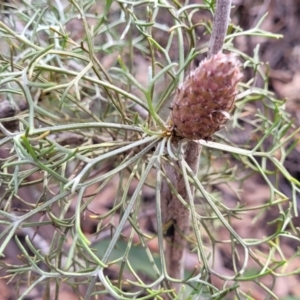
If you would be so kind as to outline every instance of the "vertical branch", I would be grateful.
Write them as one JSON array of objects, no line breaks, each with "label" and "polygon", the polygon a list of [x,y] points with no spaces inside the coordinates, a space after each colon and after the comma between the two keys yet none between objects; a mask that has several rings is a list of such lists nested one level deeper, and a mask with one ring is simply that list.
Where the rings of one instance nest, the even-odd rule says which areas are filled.
[{"label": "vertical branch", "polygon": [[213,23],[213,27],[212,34],[210,40],[208,52],[208,58],[209,58],[214,55],[221,51],[222,51],[224,40],[225,39],[229,21],[231,5],[231,0],[218,0],[216,6],[216,8]]},{"label": "vertical branch", "polygon": [[[175,168],[179,167],[178,162],[173,160],[173,166],[167,163],[164,166],[167,177],[167,179],[163,181],[162,192],[162,220],[164,225],[165,253],[166,268],[169,276],[173,278],[180,279],[183,277],[183,267],[184,251],[186,244],[184,237],[188,230],[187,229],[186,219],[190,217],[188,211],[172,192],[166,180],[168,180],[177,190],[181,188],[177,187],[181,181],[179,177],[180,175]],[[177,284],[176,290],[179,291],[180,287]]]},{"label": "vertical branch", "polygon": [[[165,224],[165,231],[164,236],[166,244],[165,249],[166,268],[169,276],[176,279],[180,279],[183,278],[184,272],[184,260],[187,237],[189,233],[190,223],[190,212],[183,203],[179,201],[176,195],[172,194],[169,186],[167,182],[168,181],[174,186],[182,198],[188,202],[188,196],[184,180],[181,173],[178,170],[180,166],[178,161],[172,160],[173,165],[165,163],[164,168],[168,178],[163,181],[162,190],[161,190],[163,200],[161,204],[162,218],[163,224]],[[185,153],[185,159],[195,173],[197,172],[200,157],[199,152],[201,150],[198,143],[191,141],[190,144],[189,151]],[[174,141],[172,146],[182,152],[181,143],[177,141]],[[178,293],[181,287],[181,284],[172,284],[172,286]],[[194,193],[194,188],[192,188],[192,193]]]},{"label": "vertical branch", "polygon": [[[171,191],[167,181],[169,181],[176,189],[178,193],[184,200],[188,202],[188,197],[183,177],[173,166],[165,163],[165,170],[167,177],[162,184],[162,220],[167,228],[165,235],[165,256],[168,275],[173,278],[182,279],[184,271],[184,257],[186,245],[186,238],[189,234],[190,222],[190,215],[189,211],[177,198]],[[229,16],[231,5],[231,0],[218,0],[215,13],[212,35],[210,41],[208,53],[208,59],[222,50],[223,44],[227,29],[229,20]],[[194,141],[188,141],[184,156],[186,162],[197,176],[201,150],[201,145]],[[181,147],[177,140],[171,143],[175,149],[181,151]],[[172,284],[173,288],[178,292],[181,286],[180,284]],[[174,166],[179,167],[179,162],[173,160]],[[194,197],[194,189],[192,189],[192,194]]]}]

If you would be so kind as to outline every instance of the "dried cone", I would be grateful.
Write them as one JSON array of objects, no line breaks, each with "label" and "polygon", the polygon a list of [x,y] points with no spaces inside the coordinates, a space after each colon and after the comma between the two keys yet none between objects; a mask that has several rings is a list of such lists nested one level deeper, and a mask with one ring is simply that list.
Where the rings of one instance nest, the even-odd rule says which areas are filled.
[{"label": "dried cone", "polygon": [[178,89],[172,104],[170,120],[176,135],[182,137],[189,139],[203,139],[207,140],[217,131],[222,128],[230,116],[229,113],[233,106],[236,93],[237,84],[242,76],[240,69],[240,63],[233,54],[224,54],[220,52],[212,57],[201,62],[198,68],[193,71]]}]

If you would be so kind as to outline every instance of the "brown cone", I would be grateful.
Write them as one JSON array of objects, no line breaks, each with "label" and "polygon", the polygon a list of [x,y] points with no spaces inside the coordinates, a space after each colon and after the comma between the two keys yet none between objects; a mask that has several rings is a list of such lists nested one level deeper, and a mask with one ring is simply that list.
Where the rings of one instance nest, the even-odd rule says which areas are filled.
[{"label": "brown cone", "polygon": [[212,136],[214,132],[222,128],[230,116],[229,113],[233,106],[236,93],[237,84],[242,76],[240,69],[240,63],[233,54],[224,54],[220,52],[209,59],[206,59],[200,63],[199,67],[192,72],[178,89],[172,104],[172,110],[170,120],[176,135],[182,137],[189,139],[203,139],[207,140]]}]

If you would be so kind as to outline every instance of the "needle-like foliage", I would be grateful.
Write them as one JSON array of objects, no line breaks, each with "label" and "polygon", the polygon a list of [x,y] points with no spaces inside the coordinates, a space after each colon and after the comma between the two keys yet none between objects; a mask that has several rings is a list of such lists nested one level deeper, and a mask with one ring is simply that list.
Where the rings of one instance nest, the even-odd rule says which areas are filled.
[{"label": "needle-like foliage", "polygon": [[[240,300],[252,294],[239,283],[252,282],[266,293],[275,297],[271,286],[276,284],[276,277],[286,275],[283,267],[293,262],[293,257],[286,257],[281,248],[282,238],[300,240],[291,220],[298,214],[297,206],[300,184],[284,167],[284,161],[296,144],[295,139],[297,132],[284,109],[284,101],[276,99],[268,89],[268,78],[259,59],[259,44],[251,58],[234,47],[235,38],[247,34],[280,38],[260,29],[261,20],[252,30],[244,31],[236,24],[230,24],[224,45],[224,52],[233,53],[241,61],[241,72],[250,68],[254,77],[239,84],[231,119],[223,130],[217,133],[213,140],[199,140],[202,150],[199,173],[190,167],[183,154],[186,141],[177,137],[167,118],[171,101],[180,85],[193,69],[193,61],[207,52],[214,11],[214,1],[204,1],[199,4],[165,1],[129,1],[125,0],[105,1],[16,1],[0,3],[1,14],[0,29],[0,99],[3,106],[0,123],[0,232],[1,276],[16,286],[19,299],[35,291],[42,291],[44,299],[57,299],[62,288],[67,285],[84,299],[111,296],[115,299],[197,299],[202,296],[206,299],[223,299],[228,293],[234,293]],[[163,200],[162,185],[166,181],[173,196],[188,210],[191,216],[190,233],[182,238],[187,240],[189,251],[196,257],[195,270],[186,270],[183,280],[169,277],[164,250],[164,239],[177,224],[165,224],[160,213]],[[240,199],[234,206],[227,205],[212,186],[235,183],[237,196],[250,176],[260,176],[269,189],[269,198],[263,205],[252,205]],[[241,220],[240,226],[252,226],[266,209],[279,211],[274,221],[277,229],[265,237],[241,236],[237,231],[237,220]],[[90,208],[97,198],[113,182],[117,182],[114,200],[105,213],[99,214]],[[145,211],[144,195],[146,187],[155,197],[154,229],[146,232],[142,222]],[[231,274],[215,267],[220,245],[229,245],[231,256]],[[170,178],[170,168],[183,176],[187,198],[183,198]],[[97,220],[97,226],[92,237],[83,228],[87,219]],[[19,263],[6,260],[13,243],[19,254]],[[233,134],[243,135],[246,127],[251,129],[251,134],[238,143],[232,140]],[[286,195],[279,187],[280,177],[289,183],[290,195]],[[194,23],[194,15],[204,13],[210,17],[198,23]],[[243,223],[244,216],[256,212],[252,224]],[[259,279],[271,275],[273,284],[267,286]],[[158,252],[153,251],[149,243],[157,238]],[[255,275],[249,273],[249,264],[257,266]],[[110,269],[117,270],[117,278],[108,277]],[[174,282],[180,284],[181,290],[176,292],[172,288]],[[216,285],[212,278],[220,278],[222,284]],[[255,85],[259,80],[264,82],[263,87]],[[137,264],[138,257],[143,257],[143,261]],[[45,236],[47,227],[52,232]]]}]

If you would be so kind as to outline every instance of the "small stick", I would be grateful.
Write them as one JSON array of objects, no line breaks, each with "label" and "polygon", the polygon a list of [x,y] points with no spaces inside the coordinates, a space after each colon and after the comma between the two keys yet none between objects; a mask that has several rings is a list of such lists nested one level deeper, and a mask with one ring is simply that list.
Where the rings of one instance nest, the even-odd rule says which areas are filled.
[{"label": "small stick", "polygon": [[216,8],[213,23],[213,27],[212,34],[210,40],[208,52],[208,58],[216,54],[222,50],[228,26],[230,15],[231,4],[231,0],[218,0],[216,6]]}]

